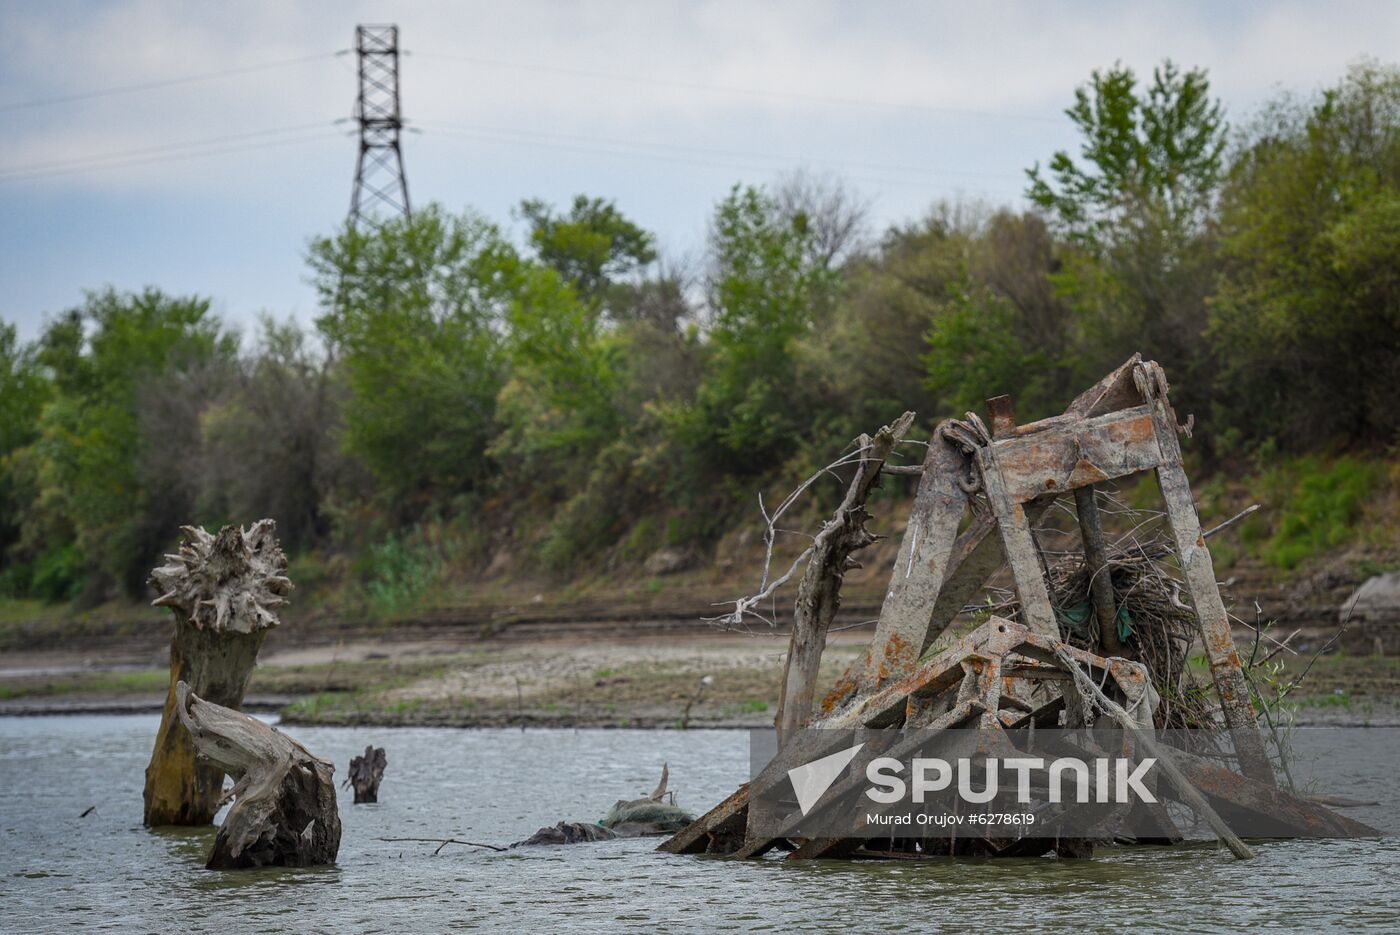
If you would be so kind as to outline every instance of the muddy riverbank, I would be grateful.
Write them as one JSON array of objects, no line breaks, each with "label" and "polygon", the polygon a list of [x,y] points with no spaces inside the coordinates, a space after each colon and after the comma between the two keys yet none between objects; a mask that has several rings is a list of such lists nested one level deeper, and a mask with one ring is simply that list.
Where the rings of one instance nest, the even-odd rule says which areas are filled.
[{"label": "muddy riverbank", "polygon": [[[623,635],[592,635],[576,632],[529,640],[450,637],[408,639],[368,638],[269,649],[254,675],[248,698],[249,709],[279,713],[291,724],[493,727],[498,726],[648,728],[771,726],[787,642],[785,634],[764,632],[748,635],[705,631],[665,634],[648,631]],[[70,649],[8,654],[0,671],[0,714],[131,713],[160,709],[168,677],[161,649],[119,655]],[[1400,658],[1335,654],[1320,657],[1291,697],[1299,724],[1400,725]],[[829,684],[869,640],[866,628],[836,632],[822,671],[822,681]],[[1309,657],[1289,657],[1295,675]]]}]

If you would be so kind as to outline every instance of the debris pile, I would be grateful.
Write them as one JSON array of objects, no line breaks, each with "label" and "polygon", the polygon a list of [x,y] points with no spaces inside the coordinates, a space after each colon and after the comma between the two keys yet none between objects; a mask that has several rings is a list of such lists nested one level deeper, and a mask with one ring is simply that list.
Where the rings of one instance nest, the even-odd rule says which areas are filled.
[{"label": "debris pile", "polygon": [[[1243,818],[1275,835],[1364,835],[1374,830],[1278,788],[1182,463],[1177,436],[1190,430],[1176,421],[1162,368],[1136,354],[1054,417],[1017,426],[1009,396],[989,400],[990,428],[976,414],[940,423],[929,442],[913,507],[872,641],[826,696],[815,703],[814,683],[850,553],[873,539],[864,529],[866,495],[883,469],[887,458],[913,420],[910,414],[858,443],[859,463],[846,498],[814,543],[798,595],[778,723],[779,753],[754,779],[660,846],[662,851],[756,857],[775,849],[790,851],[789,859],[825,857],[926,857],[944,854],[1089,856],[1097,839],[1169,844],[1182,838],[1164,806],[1108,809],[1092,834],[1063,832],[1071,806],[1050,809],[1034,832],[1015,835],[902,831],[886,836],[807,836],[808,803],[790,823],[775,828],[755,815],[759,801],[797,790],[790,772],[841,752],[851,732],[885,731],[885,754],[898,758],[918,754],[938,731],[968,730],[981,755],[1032,750],[1037,733],[1113,726],[1125,740],[1120,753],[1163,760],[1161,795],[1191,810],[1241,859],[1253,854],[1229,827]],[[1148,470],[1158,477],[1170,539],[1106,543],[1094,488]],[[1060,498],[1073,499],[1083,553],[1050,562],[1032,527]],[[947,646],[945,631],[1003,565],[1009,569],[1014,594],[976,606],[987,619]],[[1229,750],[1213,761],[1196,751],[1164,748],[1155,730],[1166,727],[1217,727]],[[852,801],[867,784],[863,772],[854,768],[820,792],[815,811]],[[1209,663],[1214,702],[1188,680],[1185,660],[1198,639]],[[753,601],[736,602],[736,617]]]}]

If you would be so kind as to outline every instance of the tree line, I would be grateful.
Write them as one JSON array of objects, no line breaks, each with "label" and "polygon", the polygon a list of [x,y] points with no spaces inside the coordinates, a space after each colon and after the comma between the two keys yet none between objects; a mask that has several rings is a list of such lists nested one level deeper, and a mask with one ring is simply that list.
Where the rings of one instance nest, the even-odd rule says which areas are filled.
[{"label": "tree line", "polygon": [[310,328],[268,318],[249,336],[217,318],[204,297],[96,290],[79,306],[52,317],[30,344],[0,322],[0,595],[89,602],[143,593],[145,573],[186,521],[209,525],[274,516],[288,552],[332,551],[390,561],[383,544],[431,519],[468,551],[509,542],[533,564],[563,572],[633,562],[663,544],[710,544],[762,482],[801,475],[826,462],[845,441],[913,408],[926,428],[997,393],[1012,392],[1022,420],[1057,412],[1077,391],[1139,349],[1159,360],[1175,383],[1174,400],[1205,429],[1194,450],[1215,466],[1280,453],[1392,447],[1400,418],[1400,70],[1366,62],[1317,95],[1281,95],[1232,128],[1204,73],[1166,63],[1146,79],[1119,65],[1093,73],[1068,110],[1082,145],[1027,170],[1027,209],[963,202],[938,203],[924,217],[871,236],[860,198],[838,182],[798,175],[771,186],[736,185],[714,208],[704,262],[690,269],[661,259],[655,239],[606,200],[580,196],[564,209],[534,200],[520,205],[524,244],[488,217],[431,206],[404,220],[313,238],[307,256],[321,311]]}]

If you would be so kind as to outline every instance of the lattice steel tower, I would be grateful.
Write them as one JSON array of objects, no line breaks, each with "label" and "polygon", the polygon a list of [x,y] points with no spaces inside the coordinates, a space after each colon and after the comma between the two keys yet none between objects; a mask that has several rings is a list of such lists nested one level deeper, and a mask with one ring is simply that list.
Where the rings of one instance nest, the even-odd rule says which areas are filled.
[{"label": "lattice steel tower", "polygon": [[403,123],[400,104],[398,30],[396,25],[360,25],[355,29],[359,88],[355,114],[359,127],[359,149],[349,217],[352,226],[362,221],[377,226],[381,220],[378,209],[384,209],[390,214],[410,217],[411,211],[400,142]]}]

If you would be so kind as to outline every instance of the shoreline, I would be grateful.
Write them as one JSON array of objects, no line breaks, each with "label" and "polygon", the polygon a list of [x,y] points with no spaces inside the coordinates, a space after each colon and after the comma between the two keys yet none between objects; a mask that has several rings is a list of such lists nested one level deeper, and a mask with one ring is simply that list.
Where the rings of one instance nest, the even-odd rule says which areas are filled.
[{"label": "shoreline", "polygon": [[[429,638],[390,635],[269,647],[253,675],[244,708],[296,726],[605,729],[744,729],[772,727],[788,638],[784,631],[767,631],[746,635],[717,631],[668,633],[622,624],[605,634],[573,632],[529,640],[438,633]],[[169,682],[166,650],[106,654],[89,646],[85,650],[10,652],[0,670],[0,717],[160,713]],[[1321,657],[1291,697],[1297,726],[1400,726],[1400,657],[1337,655]],[[819,693],[834,682],[869,641],[869,631],[861,628],[833,633],[819,675]]]}]

